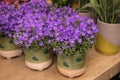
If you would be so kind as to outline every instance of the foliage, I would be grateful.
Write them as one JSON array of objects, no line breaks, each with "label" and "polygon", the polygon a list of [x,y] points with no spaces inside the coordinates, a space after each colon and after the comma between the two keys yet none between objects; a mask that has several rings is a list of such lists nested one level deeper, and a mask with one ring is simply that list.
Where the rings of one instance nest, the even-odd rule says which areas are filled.
[{"label": "foliage", "polygon": [[52,2],[54,6],[54,7],[58,8],[59,7],[67,6],[71,6],[71,8],[76,0],[52,0]]},{"label": "foliage", "polygon": [[90,2],[90,0],[77,0],[78,6],[78,10],[81,11],[87,11],[81,8],[86,4]]},{"label": "foliage", "polygon": [[88,8],[88,7],[94,10],[93,11],[97,16],[98,14],[99,19],[104,22],[111,23],[116,23],[117,21],[117,16],[118,18],[117,12],[120,12],[120,0],[90,0],[90,3],[89,3],[82,7],[83,8]]},{"label": "foliage", "polygon": [[75,5],[75,9],[77,9],[79,11],[86,11],[86,10],[80,8],[89,2],[91,1],[88,0],[52,0],[52,2],[55,8],[56,7],[57,8],[65,6],[73,7],[73,9]]}]

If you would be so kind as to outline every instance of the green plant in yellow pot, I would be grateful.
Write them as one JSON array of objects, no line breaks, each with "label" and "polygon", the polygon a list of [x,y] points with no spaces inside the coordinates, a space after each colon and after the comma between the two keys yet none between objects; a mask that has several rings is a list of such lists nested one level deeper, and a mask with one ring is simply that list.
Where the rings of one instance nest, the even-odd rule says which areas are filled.
[{"label": "green plant in yellow pot", "polygon": [[[21,53],[22,51],[19,47],[14,44],[13,40],[13,36],[14,30],[13,29],[17,26],[15,24],[17,23],[15,21],[18,19],[14,16],[18,15],[16,14],[17,10],[17,7],[16,9],[14,5],[7,5],[4,3],[0,2],[0,55],[8,59],[11,59],[13,57],[19,56],[23,53]],[[18,16],[20,16],[19,13]]]},{"label": "green plant in yellow pot", "polygon": [[97,23],[99,32],[98,32],[96,40],[96,42],[95,46],[97,51],[103,54],[108,55],[112,55],[118,53],[120,50],[120,36],[119,38],[120,30],[120,23],[118,21],[118,16],[117,12],[118,14],[120,7],[120,0],[115,0],[111,1],[107,0],[90,0],[91,2],[85,5],[84,8],[87,8],[88,7],[92,9],[93,13],[95,13],[98,17]]},{"label": "green plant in yellow pot", "polygon": [[[50,22],[56,25],[52,29],[54,35],[54,39],[52,43],[53,49],[56,52],[57,56],[57,67],[59,72],[64,75],[69,77],[70,78],[74,78],[74,77],[82,75],[85,71],[85,59],[87,51],[91,48],[94,41],[95,35],[95,34],[97,31],[97,29],[96,24],[95,24],[93,19],[85,17],[86,16],[81,16],[80,17],[79,12],[73,12],[75,11],[71,8],[67,7],[61,7],[63,8],[58,8],[55,10],[50,12],[49,14],[54,15],[53,17],[52,15],[53,21]],[[63,16],[60,16],[61,15]]]},{"label": "green plant in yellow pot", "polygon": [[23,12],[23,15],[19,21],[18,20],[19,24],[18,23],[17,28],[14,29],[15,33],[14,34],[14,40],[15,44],[16,44],[22,47],[25,55],[25,62],[26,66],[32,69],[41,71],[49,67],[52,63],[52,56],[50,44],[52,40],[52,34],[49,33],[49,29],[48,25],[46,21],[47,21],[47,16],[48,8],[46,2],[45,2],[41,0],[37,1],[33,0],[34,1],[31,1],[23,5],[21,5],[20,10],[22,14]]}]

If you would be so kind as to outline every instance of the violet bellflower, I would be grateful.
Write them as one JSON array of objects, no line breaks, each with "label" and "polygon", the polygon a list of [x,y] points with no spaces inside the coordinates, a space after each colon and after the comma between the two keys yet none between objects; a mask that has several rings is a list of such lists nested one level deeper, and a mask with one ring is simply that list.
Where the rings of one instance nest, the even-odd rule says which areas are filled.
[{"label": "violet bellflower", "polygon": [[[36,49],[36,48],[47,47],[51,44],[53,48],[53,50],[57,52],[58,54],[73,55],[82,53],[86,53],[86,51],[90,48],[94,41],[95,35],[96,31],[97,33],[97,29],[96,25],[93,20],[89,18],[84,16],[80,16],[78,12],[73,11],[73,9],[68,7],[57,8],[57,9],[48,6],[47,3],[42,0],[33,0],[25,4],[22,4],[19,9],[12,7],[12,5],[8,7],[8,6],[3,5],[2,8],[3,10],[4,8],[4,14],[0,8],[0,16],[1,14],[0,21],[1,31],[5,32],[5,34],[14,39],[14,43],[22,47]],[[1,4],[0,6],[1,8]]]},{"label": "violet bellflower", "polygon": [[48,15],[47,22],[49,24],[49,28],[51,28],[51,32],[49,33],[53,34],[54,38],[54,40],[52,44],[53,46],[53,50],[57,52],[59,54],[71,55],[83,53],[87,53],[86,52],[91,46],[93,42],[95,37],[95,32],[96,34],[98,30],[97,29],[96,25],[93,20],[94,19],[89,18],[85,16],[80,16],[78,12],[73,11],[73,9],[68,7],[61,7],[63,8],[58,8],[50,11]]},{"label": "violet bellflower", "polygon": [[52,37],[53,38],[50,33],[50,29],[48,25],[49,25],[46,20],[47,20],[48,15],[50,8],[45,1],[41,0],[33,0],[29,2],[20,6],[20,8],[19,8],[22,13],[23,13],[23,15],[19,21],[16,21],[19,23],[15,26],[17,26],[14,30],[14,36],[13,34],[14,42],[14,43],[22,47],[27,48],[35,49],[44,48],[49,48],[48,44],[49,45],[52,41]]},{"label": "violet bellflower", "polygon": [[15,7],[14,5],[7,5],[4,3],[0,3],[0,32],[7,36],[7,37],[12,38],[13,33],[14,33],[13,29],[16,27],[18,19],[19,20],[21,16],[22,15],[18,12],[20,11],[16,8]]}]

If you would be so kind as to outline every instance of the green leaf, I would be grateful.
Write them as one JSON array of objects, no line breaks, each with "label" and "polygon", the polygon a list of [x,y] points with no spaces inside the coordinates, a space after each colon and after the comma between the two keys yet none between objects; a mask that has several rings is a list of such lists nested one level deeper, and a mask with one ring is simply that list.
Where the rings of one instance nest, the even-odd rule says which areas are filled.
[{"label": "green leaf", "polygon": [[96,3],[95,0],[90,0],[90,3],[94,3],[95,4]]},{"label": "green leaf", "polygon": [[81,8],[83,9],[87,8],[91,8],[94,9],[95,13],[99,15],[98,16],[102,19],[104,18],[102,18],[101,9],[103,9],[100,5],[92,3],[89,3],[85,5]]}]

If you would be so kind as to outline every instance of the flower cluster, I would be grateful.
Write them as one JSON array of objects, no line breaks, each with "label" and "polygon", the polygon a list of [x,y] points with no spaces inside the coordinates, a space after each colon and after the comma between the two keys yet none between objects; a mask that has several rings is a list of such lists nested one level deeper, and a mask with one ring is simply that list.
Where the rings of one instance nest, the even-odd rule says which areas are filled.
[{"label": "flower cluster", "polygon": [[50,41],[50,37],[51,38],[49,33],[48,24],[46,22],[47,17],[50,9],[48,5],[47,7],[47,3],[41,0],[38,1],[36,0],[29,2],[25,4],[21,5],[20,10],[21,12],[22,10],[23,15],[21,19],[18,21],[16,22],[20,23],[16,25],[17,27],[16,26],[14,30],[15,34],[13,35],[14,41],[14,43],[20,46],[27,48],[38,49],[44,47],[48,47],[46,48],[50,47],[46,45],[49,45]]},{"label": "flower cluster", "polygon": [[93,19],[87,18],[89,17],[81,16],[80,17],[79,13],[72,11],[74,10],[68,7],[61,7],[63,8],[59,8],[55,10],[50,11],[48,19],[50,19],[47,21],[50,21],[49,26],[52,30],[50,31],[52,31],[54,36],[54,40],[52,44],[53,46],[54,51],[55,51],[60,54],[73,55],[71,54],[82,53],[86,53],[86,52],[91,46],[93,42],[95,37],[95,33],[97,32],[97,28],[95,23],[94,23]]},{"label": "flower cluster", "polygon": [[9,6],[3,3],[0,3],[0,32],[6,35],[6,36],[11,38],[14,32],[13,31],[16,26],[17,22],[22,15],[20,14],[18,9],[14,7],[16,6],[12,5],[9,5]]},{"label": "flower cluster", "polygon": [[89,18],[84,16],[80,16],[78,12],[73,11],[73,9],[69,7],[64,7],[55,9],[52,5],[47,5],[47,2],[42,0],[33,0],[25,4],[23,4],[17,9],[11,5],[7,6],[1,5],[3,6],[0,6],[1,9],[0,14],[0,25],[5,26],[0,29],[0,30],[4,32],[5,34],[14,39],[14,43],[20,46],[27,48],[36,49],[43,48],[47,49],[51,47],[52,46],[54,51],[58,53],[58,54],[73,55],[81,53],[86,53],[86,51],[90,48],[94,41],[95,35],[96,31],[97,33],[97,28],[93,20]]}]

